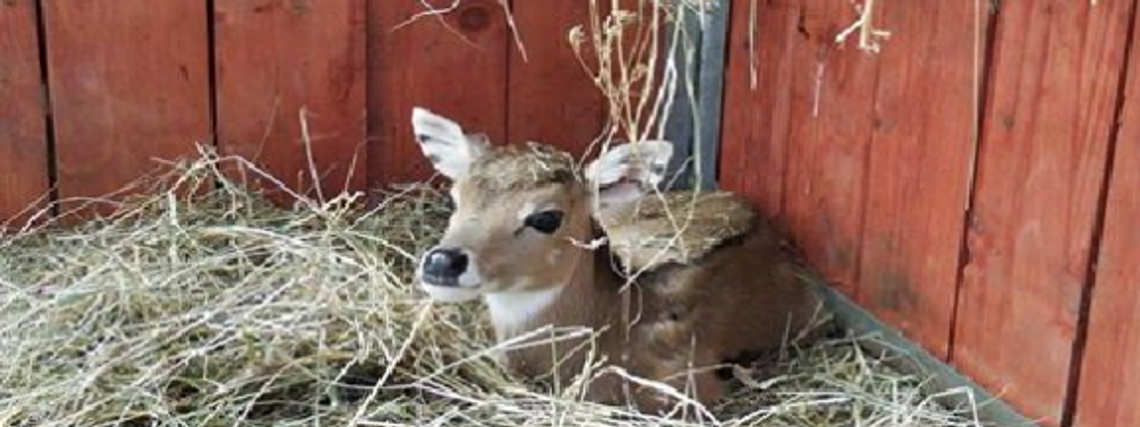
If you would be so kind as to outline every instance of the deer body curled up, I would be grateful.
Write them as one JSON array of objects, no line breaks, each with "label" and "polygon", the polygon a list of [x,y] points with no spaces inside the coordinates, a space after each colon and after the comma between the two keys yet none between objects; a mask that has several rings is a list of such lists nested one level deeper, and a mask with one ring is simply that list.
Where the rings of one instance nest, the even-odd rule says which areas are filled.
[{"label": "deer body curled up", "polygon": [[[616,146],[580,171],[570,155],[545,145],[492,146],[483,135],[468,134],[457,123],[417,107],[412,119],[417,142],[436,170],[452,181],[450,192],[455,208],[441,242],[423,256],[417,275],[422,286],[436,302],[460,302],[482,297],[488,308],[497,337],[502,342],[543,327],[588,327],[601,332],[595,343],[598,354],[631,374],[693,392],[697,400],[708,404],[724,395],[726,384],[711,371],[686,374],[693,368],[718,365],[754,352],[778,348],[789,332],[805,326],[817,308],[819,297],[800,277],[778,234],[739,197],[724,192],[651,194],[672,155],[672,145],[661,140]],[[509,350],[504,356],[508,367],[529,378],[555,374],[568,379],[582,371],[586,352],[561,343]],[[588,388],[588,398],[598,402],[637,405],[642,411],[661,411],[671,400],[657,390],[629,385],[621,376],[596,377]],[[665,225],[689,224],[683,231]],[[608,245],[588,245],[604,237]],[[629,287],[631,271],[640,271]]]}]

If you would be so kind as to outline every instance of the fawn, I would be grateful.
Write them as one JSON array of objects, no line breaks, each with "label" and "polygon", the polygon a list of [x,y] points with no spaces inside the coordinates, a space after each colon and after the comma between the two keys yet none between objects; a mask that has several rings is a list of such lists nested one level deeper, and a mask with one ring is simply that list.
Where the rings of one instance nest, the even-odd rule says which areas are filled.
[{"label": "fawn", "polygon": [[[457,123],[417,107],[412,114],[414,132],[421,149],[437,171],[452,181],[450,193],[455,208],[441,242],[422,257],[417,278],[434,301],[464,302],[481,296],[489,310],[496,336],[501,342],[543,327],[588,327],[600,332],[594,344],[607,363],[622,367],[633,375],[681,388],[688,384],[697,401],[711,404],[726,392],[726,383],[710,371],[689,374],[690,368],[714,366],[751,353],[780,347],[789,332],[805,326],[818,307],[819,297],[800,277],[778,234],[740,198],[727,192],[653,194],[672,155],[672,145],[660,140],[615,146],[580,171],[569,154],[536,142],[525,146],[492,146],[484,135],[468,134]],[[585,352],[560,343],[508,350],[503,356],[509,368],[532,379],[556,373],[567,379],[582,371]],[[586,397],[596,402],[637,405],[642,411],[661,411],[669,400],[664,394],[642,387],[631,387],[623,377],[603,374],[590,383]],[[677,233],[666,210],[694,205],[692,227],[681,235],[691,241],[688,246],[661,244]],[[583,244],[607,237],[610,244],[597,247]],[[630,284],[630,266],[643,270]]]}]

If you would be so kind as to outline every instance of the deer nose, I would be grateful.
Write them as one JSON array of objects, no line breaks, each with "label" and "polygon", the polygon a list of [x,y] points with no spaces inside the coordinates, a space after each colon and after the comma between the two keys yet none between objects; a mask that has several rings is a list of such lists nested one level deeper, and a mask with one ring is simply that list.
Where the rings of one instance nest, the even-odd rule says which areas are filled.
[{"label": "deer nose", "polygon": [[423,265],[423,275],[433,282],[437,282],[441,285],[452,286],[458,286],[457,278],[467,270],[469,262],[468,256],[460,250],[449,248],[437,248],[428,252],[425,257]]}]

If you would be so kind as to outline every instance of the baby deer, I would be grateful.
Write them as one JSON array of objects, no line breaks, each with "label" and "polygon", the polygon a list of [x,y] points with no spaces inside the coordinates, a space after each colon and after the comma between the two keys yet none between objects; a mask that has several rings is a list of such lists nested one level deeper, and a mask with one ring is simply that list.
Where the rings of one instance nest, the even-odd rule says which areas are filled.
[{"label": "baby deer", "polygon": [[[725,383],[712,372],[689,373],[690,369],[718,365],[754,352],[779,348],[790,330],[794,334],[812,317],[818,301],[816,293],[798,279],[797,270],[777,234],[738,197],[720,191],[697,197],[693,230],[684,236],[695,242],[690,253],[659,245],[661,257],[648,256],[645,247],[670,240],[656,224],[669,223],[664,208],[689,206],[693,193],[670,193],[665,199],[650,193],[661,180],[673,149],[668,142],[652,141],[616,146],[580,172],[569,154],[541,144],[493,147],[483,135],[466,134],[458,124],[418,107],[412,117],[416,140],[437,171],[453,181],[450,193],[455,209],[441,242],[423,256],[418,273],[421,284],[435,301],[460,302],[482,297],[488,307],[497,337],[501,342],[544,327],[588,327],[600,332],[595,341],[598,354],[633,375],[695,392],[697,401],[709,403],[724,395]],[[531,378],[557,373],[567,379],[582,371],[586,352],[561,343],[506,351],[506,366]],[[587,397],[595,402],[637,404],[642,410],[659,411],[668,400],[664,394],[633,386],[617,375],[601,376],[591,382]],[[631,287],[625,269],[648,266]],[[599,248],[584,244],[608,236],[610,243]]]}]

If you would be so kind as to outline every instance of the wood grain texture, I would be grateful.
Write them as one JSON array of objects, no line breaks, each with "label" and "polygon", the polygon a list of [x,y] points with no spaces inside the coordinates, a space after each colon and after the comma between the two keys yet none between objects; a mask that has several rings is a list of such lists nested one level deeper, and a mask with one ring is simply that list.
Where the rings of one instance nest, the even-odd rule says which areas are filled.
[{"label": "wood grain texture", "polygon": [[1140,209],[1140,57],[1136,51],[1136,42],[1140,40],[1140,24],[1135,29],[1124,106],[1116,139],[1115,159],[1109,185],[1102,237],[1089,315],[1088,332],[1078,392],[1074,427],[1108,427],[1140,425],[1140,372],[1140,290],[1136,285],[1140,275]]},{"label": "wood grain texture", "polygon": [[60,198],[98,197],[117,190],[158,165],[154,159],[172,159],[194,153],[195,143],[211,143],[209,103],[206,9],[202,2],[195,0],[164,0],[162,7],[155,7],[153,0],[122,0],[111,2],[44,0],[43,6],[48,48],[48,61],[54,122]]},{"label": "wood grain texture", "polygon": [[0,93],[4,94],[0,106],[0,172],[0,212],[0,225],[10,221],[12,226],[19,226],[29,216],[26,209],[46,195],[49,187],[48,154],[38,40],[35,5],[33,0],[0,3]]},{"label": "wood grain texture", "polygon": [[[513,41],[507,46],[510,55],[507,141],[514,143],[536,141],[550,144],[569,151],[577,156],[582,155],[601,131],[605,114],[602,94],[580,65],[568,41],[568,32],[577,25],[588,26],[590,17],[589,3],[578,0],[548,0],[541,2],[515,0],[512,7],[514,19],[526,53],[526,60]],[[584,46],[583,54],[588,60],[594,51]]]},{"label": "wood grain texture", "polygon": [[726,82],[726,100],[720,175],[723,187],[743,193],[787,230],[824,278],[850,296],[855,293],[859,265],[868,156],[872,132],[872,112],[879,69],[877,59],[857,49],[855,44],[836,45],[834,36],[856,19],[856,10],[847,2],[818,2],[806,0],[760,1],[733,1]]},{"label": "wood grain texture", "polygon": [[797,31],[802,9],[795,3],[740,0],[732,2],[726,51],[725,80],[719,183],[721,187],[744,194],[767,215],[778,218],[783,212],[787,143],[791,114],[790,105],[794,94],[804,95],[808,91],[794,89],[812,86],[811,82],[795,76],[795,49],[804,50],[804,41]]},{"label": "wood grain texture", "polygon": [[[508,31],[502,7],[497,0],[467,0],[459,3],[457,9],[442,15],[422,16],[409,24],[408,20],[425,9],[419,0],[372,0],[369,6],[369,39],[373,46],[369,50],[369,160],[368,171],[372,185],[379,185],[425,179],[434,173],[414,140],[410,121],[412,107],[421,106],[458,122],[469,132],[486,134],[494,141],[503,141],[506,135],[507,61]],[[428,0],[435,8],[445,9],[452,1]]]},{"label": "wood grain texture", "polygon": [[855,295],[861,240],[873,110],[879,64],[877,58],[858,49],[854,39],[839,47],[835,43],[835,35],[856,20],[856,11],[849,2],[823,2],[804,0],[798,30],[808,40],[796,54],[793,75],[793,95],[790,106],[792,115],[789,127],[785,200],[785,214],[796,243],[830,283],[848,295]]},{"label": "wood grain texture", "polygon": [[985,33],[985,15],[980,20],[973,1],[924,0],[882,3],[881,27],[893,33],[880,55],[879,82],[875,100],[868,184],[865,202],[865,221],[857,301],[885,321],[898,328],[937,357],[947,358],[954,311],[961,240],[964,226],[969,167],[980,100],[976,102],[976,57],[985,44],[976,47],[975,36]]},{"label": "wood grain texture", "polygon": [[296,190],[316,196],[299,114],[305,108],[313,162],[316,166],[323,194],[327,199],[346,190],[359,191],[366,187],[365,128],[366,111],[365,4],[363,0],[288,1],[284,0],[216,0],[214,13],[219,144],[224,153],[239,155],[252,160]]},{"label": "wood grain texture", "polygon": [[981,384],[1002,395],[1030,417],[1042,419],[1045,425],[1057,425],[1061,419],[1080,315],[1081,304],[1106,161],[1107,148],[1114,117],[1133,1],[1129,0],[1101,1],[1097,6],[1064,0],[1005,0],[996,33],[995,50],[973,210],[967,237],[969,255],[960,292],[958,321],[952,357],[957,366]]}]

